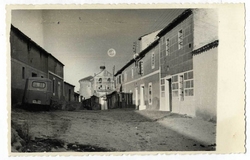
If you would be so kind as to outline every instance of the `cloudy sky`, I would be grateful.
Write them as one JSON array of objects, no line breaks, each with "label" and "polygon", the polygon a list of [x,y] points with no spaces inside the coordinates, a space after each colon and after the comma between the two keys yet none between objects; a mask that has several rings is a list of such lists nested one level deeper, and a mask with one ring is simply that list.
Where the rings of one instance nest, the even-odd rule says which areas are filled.
[{"label": "cloudy sky", "polygon": [[[185,10],[183,9],[101,9],[86,9],[84,10],[18,10],[12,12],[12,24],[17,27],[58,59],[65,65],[64,70],[64,77],[66,81],[76,86],[75,91],[79,91],[79,85],[78,81],[83,78],[98,72],[100,65],[105,65],[107,69],[111,72],[114,65],[117,72],[125,63],[133,57],[133,42],[137,41],[139,37],[146,34],[163,28],[171,22],[175,18]],[[114,48],[116,50],[116,54],[113,58],[108,56],[107,52],[110,48]]]}]

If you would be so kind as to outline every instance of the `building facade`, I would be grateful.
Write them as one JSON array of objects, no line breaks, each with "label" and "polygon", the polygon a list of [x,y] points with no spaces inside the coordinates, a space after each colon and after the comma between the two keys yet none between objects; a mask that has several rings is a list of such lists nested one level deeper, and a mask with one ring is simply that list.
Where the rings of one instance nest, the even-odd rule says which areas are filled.
[{"label": "building facade", "polygon": [[48,59],[48,73],[49,77],[48,78],[52,80],[53,87],[52,92],[53,90],[53,99],[58,100],[56,99],[60,100],[63,99],[64,93],[63,95],[64,91],[63,85],[64,87],[63,69],[64,65],[58,60],[53,56],[49,56]]},{"label": "building facade", "polygon": [[100,72],[96,74],[93,76],[89,76],[79,80],[80,86],[79,92],[80,96],[84,99],[87,99],[94,95],[94,96],[99,97],[106,96],[106,95],[115,91],[114,80],[113,74],[106,70],[105,66],[100,66]]},{"label": "building facade", "polygon": [[11,55],[11,83],[12,103],[14,103],[21,102],[26,81],[27,76],[28,77],[43,77],[47,78],[48,76],[48,62],[47,60],[49,55],[46,51],[42,49],[31,40],[30,38],[23,34],[23,33],[13,26],[11,26],[10,39],[11,48],[10,46]]},{"label": "building facade", "polygon": [[[137,57],[126,64],[125,67],[120,70],[116,73],[116,86],[119,88],[120,92],[128,93],[132,93],[133,103],[137,106],[139,110],[148,109],[159,109],[160,105],[159,92],[159,45],[157,40],[150,45],[139,53]],[[128,98],[127,101],[131,101]]]},{"label": "building facade", "polygon": [[160,44],[160,63],[161,69],[160,73],[161,81],[161,110],[170,111],[195,116],[193,115],[194,111],[194,99],[193,64],[193,58],[192,54],[193,46],[193,25],[192,10],[186,10],[171,23],[158,33]]},{"label": "building facade", "polygon": [[92,92],[92,86],[91,82],[93,78],[93,76],[89,76],[84,78],[80,80],[79,79],[80,87],[79,92],[81,99],[81,100],[88,99],[93,95]]},{"label": "building facade", "polygon": [[[142,41],[140,42],[143,50],[126,64],[115,74],[118,91],[133,94],[133,103],[140,109],[153,109],[167,111],[199,117],[209,120],[216,120],[217,76],[218,32],[218,26],[217,11],[213,9],[187,9],[159,32],[154,32],[155,36],[153,41],[149,45]],[[141,40],[148,38],[140,37]],[[148,36],[154,37],[149,34]]]},{"label": "building facade", "polygon": [[70,102],[71,101],[75,101],[75,95],[73,94],[75,94],[74,90],[75,86],[67,82],[64,82],[64,90],[65,100]]},{"label": "building facade", "polygon": [[105,66],[100,66],[100,72],[94,75],[93,79],[91,79],[91,83],[92,95],[94,95],[98,97],[101,97],[113,92],[114,90],[114,83],[113,74],[106,70]]},{"label": "building facade", "polygon": [[[10,36],[10,44],[11,66],[11,98],[12,104],[14,104],[22,102],[26,80],[29,77],[34,77],[49,78],[52,82],[52,86],[53,94],[52,99],[57,100],[64,100],[64,78],[63,71],[64,65],[57,59],[53,55],[49,53],[45,50],[23,33],[17,28],[11,25]],[[74,91],[72,91],[73,96]]]}]

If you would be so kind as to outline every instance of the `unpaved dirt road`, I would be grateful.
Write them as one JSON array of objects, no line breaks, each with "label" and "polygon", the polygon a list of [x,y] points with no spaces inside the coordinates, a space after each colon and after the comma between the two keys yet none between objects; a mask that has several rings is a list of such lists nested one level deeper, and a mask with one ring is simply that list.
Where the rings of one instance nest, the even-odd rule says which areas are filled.
[{"label": "unpaved dirt road", "polygon": [[[160,111],[141,111],[130,109],[117,109],[102,111],[79,110],[77,111],[52,111],[48,112],[42,111],[38,111],[34,112],[18,109],[12,110],[11,117],[12,123],[23,127],[21,128],[30,136],[30,140],[48,139],[57,140],[63,143],[62,147],[52,147],[46,151],[64,152],[65,151],[82,151],[79,146],[84,145],[101,147],[97,151],[181,151],[194,151],[215,150],[216,142],[216,124],[211,122],[204,121],[200,119],[186,117],[186,116]],[[33,147],[33,151],[40,151],[38,150],[34,149],[40,142],[33,142],[31,148]],[[65,144],[71,144],[69,145],[65,147]]]}]

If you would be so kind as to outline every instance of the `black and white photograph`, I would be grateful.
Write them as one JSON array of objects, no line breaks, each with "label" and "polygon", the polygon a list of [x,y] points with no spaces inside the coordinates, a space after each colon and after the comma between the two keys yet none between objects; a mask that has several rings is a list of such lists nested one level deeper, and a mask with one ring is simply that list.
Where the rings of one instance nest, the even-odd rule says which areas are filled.
[{"label": "black and white photograph", "polygon": [[107,152],[118,153],[149,152],[170,152],[189,151],[212,153],[217,151],[218,103],[218,82],[219,70],[218,57],[220,53],[219,19],[218,8],[127,8],[80,8],[74,9],[66,8],[58,9],[44,8],[40,9],[34,8],[23,9],[18,7],[11,10],[9,30],[10,78],[10,116],[10,153],[50,153]]}]

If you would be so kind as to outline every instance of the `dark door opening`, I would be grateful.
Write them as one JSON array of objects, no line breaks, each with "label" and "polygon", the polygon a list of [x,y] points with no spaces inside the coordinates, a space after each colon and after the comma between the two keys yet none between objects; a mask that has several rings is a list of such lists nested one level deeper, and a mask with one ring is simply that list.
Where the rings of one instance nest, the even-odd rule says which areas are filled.
[{"label": "dark door opening", "polygon": [[71,101],[71,89],[69,89],[69,92],[68,97],[69,95],[68,100],[69,101]]},{"label": "dark door opening", "polygon": [[[166,80],[168,81],[168,83],[169,87],[168,85],[169,91],[169,98],[168,96],[169,100],[169,110],[172,111],[172,83],[171,78]],[[166,98],[167,98],[167,97],[166,96]]]}]

